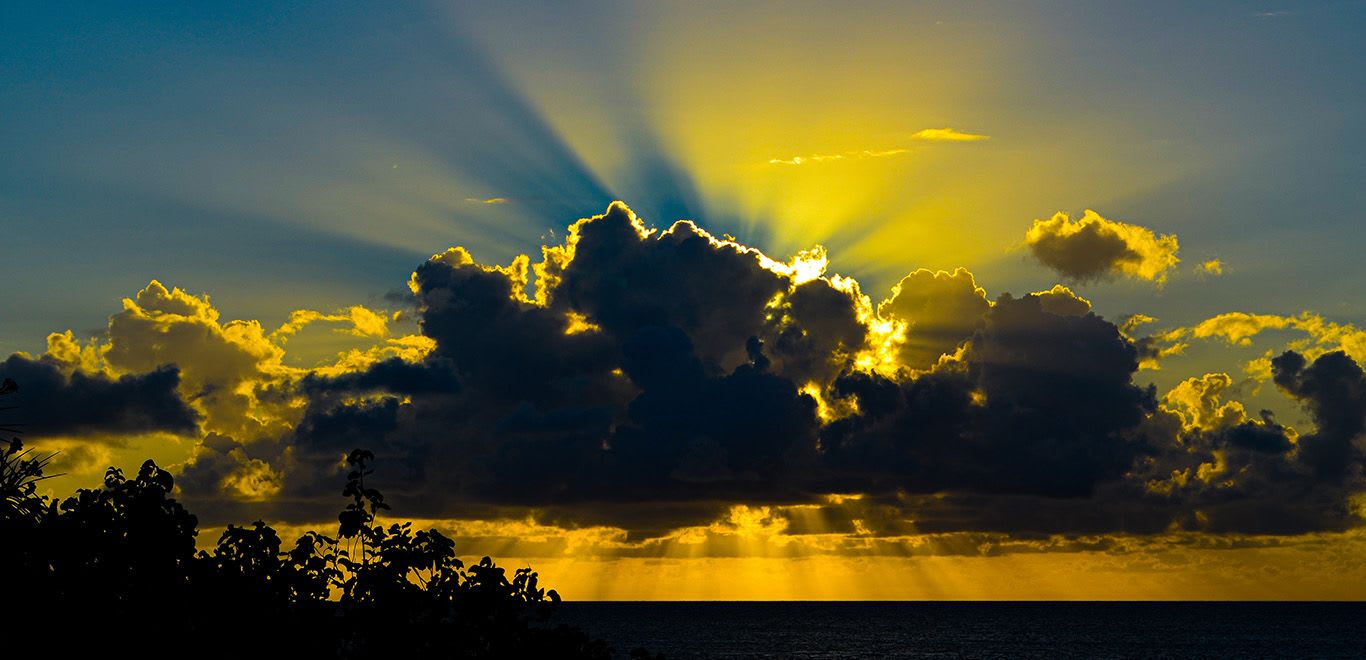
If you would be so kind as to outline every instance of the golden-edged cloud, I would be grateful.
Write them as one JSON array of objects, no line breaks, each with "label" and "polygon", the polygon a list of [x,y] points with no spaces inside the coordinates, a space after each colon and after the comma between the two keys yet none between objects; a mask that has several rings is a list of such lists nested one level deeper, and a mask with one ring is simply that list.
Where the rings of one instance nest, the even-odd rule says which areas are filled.
[{"label": "golden-edged cloud", "polygon": [[1059,316],[1084,316],[1092,310],[1092,304],[1089,300],[1078,295],[1068,287],[1061,284],[1056,284],[1048,290],[1033,293],[1038,297],[1044,310]]},{"label": "golden-edged cloud", "polygon": [[1256,314],[1240,312],[1228,312],[1206,319],[1191,329],[1191,334],[1197,338],[1220,338],[1232,344],[1250,346],[1254,336],[1268,330],[1277,330],[1300,324],[1300,318],[1266,314]]},{"label": "golden-edged cloud", "polygon": [[1025,243],[1039,261],[1065,277],[1079,281],[1087,281],[1120,275],[1162,284],[1180,260],[1177,256],[1178,242],[1175,235],[1158,235],[1148,228],[1107,219],[1087,208],[1080,220],[1074,221],[1065,213],[1059,212],[1047,220],[1036,220],[1026,234]]},{"label": "golden-edged cloud", "polygon": [[1234,312],[1223,313],[1203,321],[1187,331],[1195,338],[1218,338],[1239,346],[1252,346],[1254,337],[1266,331],[1291,329],[1303,332],[1308,339],[1291,342],[1290,346],[1313,358],[1330,350],[1340,350],[1358,361],[1366,361],[1366,331],[1354,325],[1332,322],[1317,314],[1306,311],[1296,316]]},{"label": "golden-edged cloud", "polygon": [[1141,336],[1136,333],[1138,327],[1155,322],[1157,319],[1142,313],[1131,315],[1119,325],[1120,332],[1138,347],[1140,356],[1139,368],[1149,370],[1161,370],[1161,360],[1178,355],[1182,355],[1190,345],[1182,340],[1188,333],[1184,327],[1159,332],[1151,335]]},{"label": "golden-edged cloud", "polygon": [[1227,428],[1246,421],[1245,407],[1238,401],[1221,401],[1222,395],[1234,386],[1234,380],[1227,373],[1208,373],[1203,375],[1186,379],[1165,394],[1163,400],[1164,406],[1180,415],[1187,430],[1196,431],[1209,431]]},{"label": "golden-edged cloud", "polygon": [[[1291,330],[1303,333],[1306,337],[1287,342],[1286,347],[1313,359],[1332,351],[1341,351],[1355,361],[1366,362],[1366,331],[1354,325],[1333,322],[1316,313],[1305,311],[1296,316],[1239,312],[1227,312],[1213,316],[1189,328],[1178,328],[1167,333],[1172,342],[1188,336],[1199,339],[1221,339],[1230,344],[1245,347],[1253,346],[1255,337],[1265,332]],[[1269,380],[1272,376],[1271,361],[1274,352],[1268,349],[1263,355],[1248,362],[1245,368],[1249,375],[1261,381]]]},{"label": "golden-edged cloud", "polygon": [[388,320],[385,316],[360,305],[355,305],[341,311],[329,314],[311,310],[298,310],[291,312],[288,321],[271,333],[271,338],[279,343],[284,343],[290,337],[310,324],[320,322],[349,324],[350,327],[338,328],[337,331],[359,337],[385,338],[388,334]]},{"label": "golden-edged cloud", "polygon": [[[195,465],[204,468],[208,457],[221,453],[211,485],[232,497],[260,501],[278,492],[281,468],[266,461],[287,461],[288,449],[277,440],[300,422],[306,398],[295,390],[299,379],[314,373],[332,378],[370,369],[384,360],[421,360],[430,350],[430,340],[420,336],[390,338],[387,315],[357,304],[332,314],[300,309],[272,333],[255,320],[224,320],[207,295],[197,296],[154,280],[132,297],[123,300],[123,310],[111,316],[103,334],[83,343],[70,331],[49,334],[46,354],[25,365],[10,363],[8,371],[26,381],[25,391],[45,397],[41,405],[61,404],[89,412],[85,415],[66,414],[67,422],[38,418],[29,435],[37,445],[66,451],[84,438],[124,442],[133,438],[168,443],[167,434],[205,436],[197,447],[176,450],[175,457],[190,454],[183,483],[192,489],[196,483]],[[343,351],[331,361],[305,368],[285,365],[286,343],[313,323],[341,324],[337,331],[368,345]],[[163,451],[151,445],[143,450],[164,457]],[[101,413],[107,406],[122,411],[115,415]],[[53,369],[51,377],[33,369]],[[79,404],[61,399],[79,397]]]},{"label": "golden-edged cloud", "polygon": [[962,267],[951,272],[920,269],[909,274],[892,287],[891,296],[877,307],[879,316],[900,321],[904,327],[899,345],[900,363],[914,369],[931,369],[944,354],[953,353],[963,342],[967,341],[990,306],[985,290],[977,285],[971,273]]}]

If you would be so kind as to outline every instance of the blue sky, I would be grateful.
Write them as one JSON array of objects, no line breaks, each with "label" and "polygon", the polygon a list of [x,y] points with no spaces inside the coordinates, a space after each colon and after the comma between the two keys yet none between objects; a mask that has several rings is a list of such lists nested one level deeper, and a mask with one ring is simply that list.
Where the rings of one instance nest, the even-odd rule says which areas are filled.
[{"label": "blue sky", "polygon": [[[810,57],[782,70],[783,57],[762,61],[791,101],[815,106],[793,113],[841,121],[822,106],[829,96],[863,92],[868,97],[834,105],[849,110],[850,149],[873,145],[897,128],[884,118],[919,94],[893,77],[869,87],[849,80],[904,71],[908,80],[941,74],[959,81],[932,85],[922,103],[942,122],[992,134],[994,150],[1031,150],[1041,165],[1092,172],[1091,191],[1058,186],[1057,200],[994,204],[983,210],[1009,217],[953,219],[979,223],[995,258],[1020,237],[1004,230],[1058,210],[1099,212],[1179,235],[1187,259],[1219,256],[1232,274],[1216,285],[1171,286],[1157,299],[1121,284],[1095,296],[1111,312],[1201,314],[1213,295],[1227,308],[1279,312],[1313,308],[1350,322],[1366,317],[1356,285],[1366,273],[1355,253],[1361,241],[1366,93],[1362,90],[1361,3],[860,4],[684,7],[500,3],[496,8],[420,4],[246,3],[232,6],[140,2],[137,6],[23,3],[6,6],[0,44],[0,217],[4,223],[9,285],[3,291],[5,349],[32,349],[53,328],[100,327],[113,302],[155,277],[211,294],[235,316],[278,319],[297,305],[373,300],[401,284],[409,268],[449,244],[463,244],[491,262],[535,250],[548,230],[600,210],[621,196],[654,225],[690,216],[779,254],[803,247],[801,230],[773,232],[802,218],[766,216],[706,181],[706,162],[689,162],[674,149],[692,133],[681,130],[662,89],[676,81],[691,93],[712,85],[726,107],[706,109],[705,129],[750,148],[798,150],[817,123],[773,117],[794,127],[788,142],[751,146],[746,134],[771,93],[757,89],[751,99],[738,92],[750,84],[754,59],[796,49]],[[836,269],[872,277],[879,285],[918,265],[970,267],[991,293],[1052,284],[1021,259],[993,258],[992,263],[920,263],[862,256],[838,247],[857,240],[831,231],[808,238],[830,244]],[[1014,174],[1001,165],[955,164],[982,189],[1008,187]],[[905,194],[860,202],[868,224],[893,223]],[[509,198],[506,206],[465,203],[465,199]],[[1142,162],[1174,171],[1167,181]],[[1078,137],[1052,144],[1070,125]]]}]

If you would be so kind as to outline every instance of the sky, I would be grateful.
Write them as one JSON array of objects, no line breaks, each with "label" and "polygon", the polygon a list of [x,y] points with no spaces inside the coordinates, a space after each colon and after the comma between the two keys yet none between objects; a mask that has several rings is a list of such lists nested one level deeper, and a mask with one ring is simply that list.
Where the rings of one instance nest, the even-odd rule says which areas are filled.
[{"label": "sky", "polygon": [[287,529],[332,524],[344,455],[358,445],[376,451],[378,477],[396,512],[451,533],[464,554],[532,565],[568,599],[1360,599],[1366,592],[1366,290],[1366,157],[1366,2],[634,3],[140,3],[128,6],[51,2],[0,6],[0,376],[16,380],[26,443],[56,454],[53,494],[96,484],[108,464],[131,468],[150,456],[177,474],[179,496],[209,528],[261,518]]}]

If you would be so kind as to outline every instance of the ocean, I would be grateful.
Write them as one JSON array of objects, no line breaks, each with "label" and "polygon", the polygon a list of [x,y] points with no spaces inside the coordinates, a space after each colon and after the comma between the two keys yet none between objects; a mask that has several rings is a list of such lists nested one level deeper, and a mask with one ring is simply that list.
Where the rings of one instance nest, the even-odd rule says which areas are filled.
[{"label": "ocean", "polygon": [[1366,603],[1062,602],[581,602],[563,603],[554,620],[579,626],[591,635],[608,641],[621,658],[638,646],[671,658],[725,657],[764,658],[1328,658],[1366,657]]}]

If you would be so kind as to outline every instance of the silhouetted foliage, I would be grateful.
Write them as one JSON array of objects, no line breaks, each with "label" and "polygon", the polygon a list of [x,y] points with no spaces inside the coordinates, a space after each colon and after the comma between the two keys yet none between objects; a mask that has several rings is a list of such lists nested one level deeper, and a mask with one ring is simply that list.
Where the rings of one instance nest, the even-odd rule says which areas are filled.
[{"label": "silhouetted foliage", "polygon": [[[9,642],[25,636],[48,652],[97,652],[105,656],[143,654],[222,657],[265,656],[462,658],[467,657],[609,657],[609,648],[577,629],[545,623],[560,596],[539,586],[537,574],[524,567],[509,576],[488,557],[468,567],[455,555],[455,543],[435,530],[414,530],[409,522],[378,525],[377,513],[388,508],[380,491],[366,485],[374,455],[358,449],[347,458],[349,473],[343,495],[352,499],[340,514],[336,538],[310,530],[286,550],[278,532],[259,520],[248,526],[228,525],[212,551],[196,551],[197,519],[173,498],[174,477],[148,459],[132,479],[111,466],[100,489],[83,489],[59,503],[36,492],[49,457],[35,456],[14,437],[0,458],[0,565],[5,572],[0,619]],[[13,383],[6,381],[0,393],[13,391]]]}]

